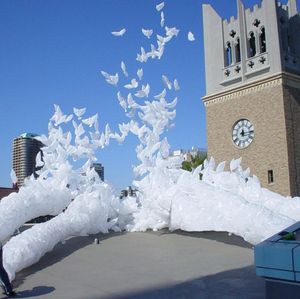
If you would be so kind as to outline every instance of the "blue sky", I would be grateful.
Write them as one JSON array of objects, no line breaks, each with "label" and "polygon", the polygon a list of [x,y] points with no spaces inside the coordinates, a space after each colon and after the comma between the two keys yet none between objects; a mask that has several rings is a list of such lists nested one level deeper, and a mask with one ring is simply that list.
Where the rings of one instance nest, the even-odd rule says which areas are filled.
[{"label": "blue sky", "polygon": [[[12,140],[23,132],[30,132],[42,134],[47,133],[47,123],[54,111],[53,104],[58,104],[65,113],[71,113],[73,107],[86,107],[89,115],[98,113],[101,126],[108,122],[114,130],[117,124],[127,120],[116,98],[116,89],[106,83],[99,71],[104,70],[110,73],[121,72],[120,63],[123,59],[131,76],[135,76],[138,67],[143,67],[146,81],[151,84],[152,95],[159,93],[162,89],[161,75],[165,74],[172,79],[177,78],[181,87],[178,96],[177,115],[174,128],[166,134],[172,149],[188,149],[193,146],[206,148],[205,111],[200,98],[205,95],[205,76],[202,33],[202,3],[210,3],[224,19],[236,14],[236,0],[166,0],[164,10],[167,27],[176,26],[180,31],[178,37],[169,44],[161,61],[156,60],[141,65],[135,59],[141,45],[148,49],[149,41],[141,34],[141,28],[151,28],[157,33],[164,34],[159,24],[160,16],[154,7],[161,1],[145,0],[0,0],[0,101],[1,105],[0,130],[0,186],[11,186],[9,175],[12,163]],[[135,156],[136,139],[131,135],[122,146],[113,141],[109,147],[98,154],[98,158],[105,168],[105,177],[118,188],[126,187],[132,180],[132,165],[137,163]],[[124,27],[128,30],[122,38],[114,37],[110,32],[119,30]],[[187,31],[192,31],[197,39],[193,43],[187,41]],[[244,1],[246,8],[260,2],[259,0]]]}]

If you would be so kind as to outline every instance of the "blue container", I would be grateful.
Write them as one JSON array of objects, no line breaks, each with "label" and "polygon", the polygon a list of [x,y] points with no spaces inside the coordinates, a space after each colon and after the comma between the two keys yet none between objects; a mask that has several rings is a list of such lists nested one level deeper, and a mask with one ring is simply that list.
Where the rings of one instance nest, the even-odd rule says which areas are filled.
[{"label": "blue container", "polygon": [[265,278],[274,279],[292,282],[300,282],[300,221],[266,240],[256,246],[254,250],[255,258],[256,274]]}]

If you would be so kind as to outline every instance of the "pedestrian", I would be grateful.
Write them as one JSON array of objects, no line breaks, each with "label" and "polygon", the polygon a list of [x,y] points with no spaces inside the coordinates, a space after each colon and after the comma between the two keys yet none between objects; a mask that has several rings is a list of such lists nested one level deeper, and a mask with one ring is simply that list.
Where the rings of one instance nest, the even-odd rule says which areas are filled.
[{"label": "pedestrian", "polygon": [[11,297],[16,295],[17,294],[13,291],[11,283],[10,283],[8,275],[4,267],[3,266],[3,250],[1,242],[0,245],[0,279],[1,285],[6,295]]}]

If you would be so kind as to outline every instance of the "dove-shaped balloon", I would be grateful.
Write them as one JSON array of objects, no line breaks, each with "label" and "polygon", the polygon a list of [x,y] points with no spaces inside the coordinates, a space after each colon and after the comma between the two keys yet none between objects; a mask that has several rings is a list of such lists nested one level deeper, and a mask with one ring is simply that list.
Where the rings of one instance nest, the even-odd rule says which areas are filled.
[{"label": "dove-shaped balloon", "polygon": [[148,56],[143,47],[141,47],[141,54],[137,54],[137,56],[136,60],[142,63],[145,62],[147,62],[148,58]]},{"label": "dove-shaped balloon", "polygon": [[42,167],[44,165],[44,161],[43,163],[42,158],[41,151],[39,151],[36,157],[36,161],[35,166],[38,167]]},{"label": "dove-shaped balloon", "polygon": [[165,104],[165,107],[169,109],[172,109],[176,107],[177,103],[177,96],[173,101]]},{"label": "dove-shaped balloon", "polygon": [[50,120],[54,121],[55,126],[57,126],[63,123],[66,123],[73,119],[73,115],[71,114],[68,116],[63,114],[59,106],[54,104],[55,110],[55,112],[53,116],[52,116]]},{"label": "dove-shaped balloon", "polygon": [[111,133],[111,128],[110,130],[109,124],[106,124],[105,129],[105,145],[107,146],[109,145],[109,141]]},{"label": "dove-shaped balloon", "polygon": [[107,83],[113,85],[117,85],[119,80],[119,77],[117,72],[115,75],[111,75],[104,71],[101,71],[101,73],[105,79]]},{"label": "dove-shaped balloon", "polygon": [[177,80],[178,79],[175,79],[173,84],[174,86],[175,91],[178,91],[180,88],[179,84]]},{"label": "dove-shaped balloon", "polygon": [[159,41],[157,41],[158,45],[157,52],[156,50],[156,55],[158,59],[162,59],[161,58],[164,52],[164,43],[162,43]]},{"label": "dove-shaped balloon", "polygon": [[127,106],[126,99],[122,96],[120,92],[118,92],[117,95],[118,100],[120,105],[125,111],[127,110]]},{"label": "dove-shaped balloon", "polygon": [[165,18],[163,10],[161,13],[161,17],[160,26],[163,27],[164,27],[165,22]]},{"label": "dove-shaped balloon", "polygon": [[151,51],[149,52],[147,52],[148,57],[152,58],[152,59],[156,58],[158,53],[154,45],[152,43],[151,46]]},{"label": "dove-shaped balloon", "polygon": [[78,126],[77,123],[74,121],[72,121],[73,126],[75,131],[75,135],[76,137],[80,137],[81,135],[85,133],[85,131],[82,125],[82,124],[81,122]]},{"label": "dove-shaped balloon", "polygon": [[147,37],[149,40],[151,36],[152,36],[153,32],[153,30],[151,29],[142,29],[142,31],[143,35]]},{"label": "dove-shaped balloon", "polygon": [[14,185],[17,184],[18,179],[14,170],[15,169],[11,169],[10,176],[11,180]]},{"label": "dove-shaped balloon", "polygon": [[166,32],[166,35],[169,36],[177,36],[180,30],[175,27],[170,28],[166,26],[165,28]]},{"label": "dove-shaped balloon", "polygon": [[160,152],[161,154],[163,159],[167,159],[169,156],[170,145],[169,144],[166,138],[166,136],[160,143]]},{"label": "dove-shaped balloon", "polygon": [[131,81],[131,83],[129,84],[124,85],[125,88],[129,89],[133,89],[138,87],[138,82],[134,77]]},{"label": "dove-shaped balloon", "polygon": [[137,75],[140,81],[142,80],[143,76],[143,70],[141,67],[139,70],[138,68]]},{"label": "dove-shaped balloon", "polygon": [[120,37],[122,36],[126,33],[126,29],[124,28],[119,31],[115,31],[111,32],[112,35]]},{"label": "dove-shaped balloon", "polygon": [[133,100],[133,98],[131,94],[130,92],[127,97],[127,99],[128,107],[132,109],[136,109],[140,106]]},{"label": "dove-shaped balloon", "polygon": [[191,41],[195,41],[195,38],[193,33],[192,32],[188,32],[188,40]]},{"label": "dove-shaped balloon", "polygon": [[82,116],[86,111],[86,108],[75,108],[74,106],[73,111],[74,113],[80,120]]},{"label": "dove-shaped balloon", "polygon": [[125,63],[122,61],[121,64],[121,68],[124,75],[124,76],[128,77],[128,72],[127,72]]},{"label": "dove-shaped balloon", "polygon": [[165,98],[166,94],[166,89],[164,89],[161,93],[153,97],[158,100],[159,100],[163,98]]},{"label": "dove-shaped balloon", "polygon": [[162,79],[166,87],[170,90],[172,89],[172,84],[169,80],[167,76],[163,75],[162,74]]},{"label": "dove-shaped balloon", "polygon": [[101,148],[105,148],[104,147],[106,141],[105,140],[105,135],[106,134],[102,133],[99,141],[99,145]]},{"label": "dove-shaped balloon", "polygon": [[125,123],[127,124],[121,123],[123,124],[118,124],[121,135],[117,133],[111,134],[111,137],[117,140],[117,142],[122,143],[125,139],[129,132],[130,128],[130,123]]},{"label": "dove-shaped balloon", "polygon": [[160,3],[156,5],[156,9],[158,12],[164,8],[165,3],[163,2]]},{"label": "dove-shaped balloon", "polygon": [[92,117],[85,119],[82,120],[82,124],[83,122],[84,124],[90,126],[88,127],[92,127],[94,123],[98,120],[98,114],[93,115]]},{"label": "dove-shaped balloon", "polygon": [[135,96],[140,98],[147,97],[149,96],[150,90],[150,86],[148,83],[146,86],[142,85],[142,89],[138,91],[134,94]]},{"label": "dove-shaped balloon", "polygon": [[169,36],[163,37],[159,35],[157,35],[157,40],[161,43],[159,44],[164,45],[172,39],[174,35],[170,34]]}]

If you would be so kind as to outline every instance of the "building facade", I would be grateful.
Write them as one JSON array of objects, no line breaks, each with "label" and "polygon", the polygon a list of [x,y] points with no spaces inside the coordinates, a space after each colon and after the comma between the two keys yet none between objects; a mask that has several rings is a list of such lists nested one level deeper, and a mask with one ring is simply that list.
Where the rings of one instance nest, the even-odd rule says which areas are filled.
[{"label": "building facade", "polygon": [[205,47],[206,95],[203,100],[206,109],[207,121],[208,157],[213,156],[217,162],[242,157],[242,164],[246,167],[250,167],[252,173],[258,176],[263,186],[281,194],[295,196],[300,195],[300,19],[297,9],[296,0],[290,0],[287,5],[283,5],[275,0],[264,0],[259,4],[250,9],[245,9],[241,0],[237,0],[237,17],[232,17],[228,20],[223,20],[210,5],[203,5],[204,40]]},{"label": "building facade", "polygon": [[137,189],[133,189],[131,188],[133,187],[129,186],[125,189],[121,190],[121,194],[120,199],[122,199],[126,197],[135,197],[138,195],[136,194],[138,190]]},{"label": "building facade", "polygon": [[43,145],[41,142],[35,139],[36,134],[29,133],[25,133],[14,139],[13,144],[13,168],[16,174],[18,180],[17,185],[19,187],[23,185],[25,178],[31,176],[33,173],[36,177],[36,171],[39,170],[35,167],[36,163],[36,157],[38,153]]},{"label": "building facade", "polygon": [[92,166],[95,170],[99,176],[102,181],[104,181],[104,165],[103,167],[101,163],[93,163]]}]

